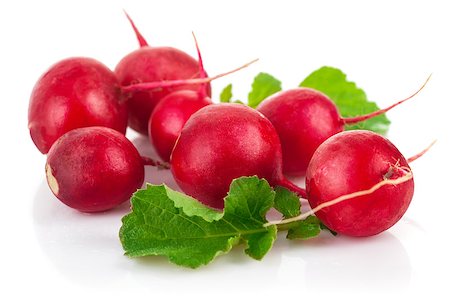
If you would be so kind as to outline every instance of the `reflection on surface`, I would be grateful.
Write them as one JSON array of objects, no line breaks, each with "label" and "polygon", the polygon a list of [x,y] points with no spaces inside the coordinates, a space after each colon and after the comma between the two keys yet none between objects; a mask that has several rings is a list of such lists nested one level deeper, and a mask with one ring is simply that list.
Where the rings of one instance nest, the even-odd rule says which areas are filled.
[{"label": "reflection on surface", "polygon": [[83,214],[67,207],[59,202],[52,194],[44,181],[35,196],[33,212],[34,225],[37,238],[43,250],[59,270],[66,274],[82,277],[89,273],[89,279],[95,279],[99,281],[106,279],[109,274],[108,269],[109,265],[105,263],[106,259],[115,252],[120,254],[121,249],[117,239],[117,232],[120,226],[120,217],[128,212],[129,206],[128,202],[109,212],[94,214]]},{"label": "reflection on surface", "polygon": [[109,212],[97,214],[82,214],[67,207],[56,201],[44,181],[35,196],[33,215],[36,235],[43,250],[58,270],[75,283],[88,286],[109,288],[125,284],[134,285],[138,288],[145,286],[151,290],[155,288],[169,288],[178,283],[182,288],[190,291],[201,290],[201,286],[210,285],[210,280],[216,280],[218,289],[225,284],[243,284],[249,287],[249,293],[252,288],[270,288],[273,284],[294,285],[298,291],[313,290],[321,290],[325,287],[347,290],[352,288],[355,292],[368,290],[387,291],[400,290],[408,286],[411,276],[411,267],[408,255],[399,240],[387,231],[380,236],[369,238],[356,238],[334,237],[325,232],[318,238],[305,241],[289,241],[284,239],[285,234],[281,233],[273,248],[261,262],[252,260],[243,253],[243,246],[239,246],[225,256],[219,257],[208,266],[193,270],[177,267],[171,264],[163,257],[150,257],[139,259],[130,259],[124,256],[118,236],[122,216],[128,212],[130,206],[125,204]]},{"label": "reflection on surface", "polygon": [[[130,211],[130,203],[126,202],[114,209],[107,212],[92,214],[84,214],[65,206],[54,197],[44,179],[35,196],[33,207],[33,216],[36,235],[41,247],[58,270],[75,282],[82,284],[107,287],[111,284],[117,284],[128,279],[128,273],[141,269],[147,274],[164,270],[169,273],[179,271],[179,269],[169,265],[165,258],[156,257],[151,259],[133,260],[123,256],[123,251],[118,236],[122,217]],[[145,167],[145,182],[156,184],[164,183],[173,188],[178,190],[169,170],[159,170],[154,167]],[[143,156],[155,157],[155,153],[148,142],[148,138],[143,136],[137,136],[132,141]]]},{"label": "reflection on surface", "polygon": [[251,259],[244,254],[242,244],[225,256],[221,256],[208,266],[196,270],[192,270],[175,266],[169,263],[165,257],[151,257],[132,259],[125,257],[118,236],[122,218],[129,210],[129,202],[111,211],[97,214],[84,214],[68,208],[56,199],[43,181],[35,196],[33,208],[34,229],[39,243],[43,251],[58,270],[65,276],[74,283],[98,288],[102,287],[109,288],[126,284],[140,288],[144,287],[150,290],[165,288],[172,290],[174,284],[178,284],[189,292],[202,291],[202,286],[216,280],[218,289],[223,284],[243,284],[260,286],[270,286],[273,282],[266,277],[275,277],[281,260],[281,255],[283,244],[277,244],[265,258],[263,263]]},{"label": "reflection on surface", "polygon": [[[411,268],[409,256],[399,240],[389,232],[370,238],[358,238],[334,237],[324,231],[319,238],[303,241],[289,241],[284,239],[285,234],[281,232],[273,248],[261,262],[255,261],[245,255],[241,245],[225,256],[219,257],[208,266],[193,270],[177,267],[169,263],[165,257],[150,257],[138,259],[131,259],[123,256],[123,251],[118,236],[122,216],[129,212],[130,207],[128,202],[111,211],[97,214],[82,214],[65,206],[54,197],[44,180],[36,193],[33,206],[33,216],[36,235],[42,249],[56,268],[74,283],[97,288],[101,287],[110,288],[119,287],[125,284],[139,288],[145,287],[150,291],[155,289],[173,291],[173,287],[192,293],[203,291],[202,286],[209,286],[220,292],[224,284],[244,286],[249,293],[256,289],[269,292],[274,284],[295,287],[297,292],[306,291],[321,291],[325,287],[346,290],[361,291],[376,290],[377,292],[399,290],[408,287],[411,279]],[[164,183],[178,190],[169,170],[163,171],[148,167],[146,171],[146,181],[157,184]],[[154,157],[154,153],[146,142],[147,138],[140,135],[133,142],[143,155]]]},{"label": "reflection on surface", "polygon": [[400,241],[390,232],[385,232],[380,235],[368,238],[353,238],[341,236],[334,237],[329,234],[323,235],[319,238],[310,240],[302,243],[300,248],[295,248],[295,244],[291,242],[289,250],[285,252],[286,259],[302,259],[304,272],[304,284],[311,290],[323,290],[324,286],[328,288],[339,290],[346,290],[350,289],[357,293],[371,290],[386,291],[398,291],[408,287],[411,280],[411,263],[407,252]]}]

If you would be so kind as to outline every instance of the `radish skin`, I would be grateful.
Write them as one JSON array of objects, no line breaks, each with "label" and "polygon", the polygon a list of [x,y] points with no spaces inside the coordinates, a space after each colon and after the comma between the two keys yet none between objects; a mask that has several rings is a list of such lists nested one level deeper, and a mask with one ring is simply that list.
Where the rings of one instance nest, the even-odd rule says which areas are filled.
[{"label": "radish skin", "polygon": [[[179,80],[197,78],[199,69],[198,62],[188,54],[182,51],[172,47],[150,47],[137,28],[134,22],[129,15],[125,11],[125,14],[131,25],[141,47],[125,56],[116,66],[115,71],[120,84],[123,87],[139,83],[154,82],[162,82],[166,80]],[[197,84],[182,84],[184,85],[166,87],[155,90],[137,91],[127,91],[126,98],[129,111],[129,118],[128,122],[130,127],[142,134],[148,134],[148,121],[153,110],[162,98],[175,91],[187,89],[196,91],[201,87]],[[211,87],[207,83],[207,94],[211,97]]]},{"label": "radish skin", "polygon": [[224,206],[223,198],[227,195],[232,180],[239,177],[256,175],[260,178],[265,178],[272,186],[281,185],[301,195],[306,192],[302,189],[288,181],[282,174],[282,161],[280,141],[272,124],[259,112],[247,106],[238,104],[214,104],[203,108],[192,115],[184,126],[172,152],[171,159],[171,170],[176,182],[185,193],[192,196],[208,206],[221,210]]},{"label": "radish skin", "polygon": [[[342,132],[329,138],[317,149],[312,158],[306,174],[306,189],[310,206],[314,209],[325,202],[331,201],[344,195],[351,195],[360,191],[370,189],[378,184],[383,186],[368,194],[345,199],[337,204],[318,210],[315,214],[326,226],[338,233],[351,236],[368,236],[375,235],[388,229],[398,221],[406,211],[412,199],[414,191],[414,181],[410,168],[406,159],[391,142],[379,134],[369,131],[358,130]],[[400,180],[402,183],[394,184],[394,180]]]},{"label": "radish skin", "polygon": [[123,99],[118,81],[113,72],[97,60],[81,57],[73,57],[58,62],[49,68],[38,80],[31,94],[28,112],[28,127],[33,141],[42,154],[46,154],[54,142],[60,137],[69,131],[80,127],[97,126],[103,126],[111,128],[125,134],[127,126],[127,108]]},{"label": "radish skin", "polygon": [[427,84],[431,76],[431,74],[421,87],[409,97],[399,101],[388,107],[368,114],[355,117],[343,118],[340,114],[336,106],[331,99],[324,94],[316,90],[308,88],[295,88],[277,93],[269,97],[256,108],[267,117],[272,122],[280,137],[283,151],[283,171],[286,175],[293,176],[304,176],[309,163],[314,152],[326,139],[345,130],[345,124],[355,124],[385,113],[417,95]]},{"label": "radish skin", "polygon": [[128,200],[135,191],[142,186],[144,178],[144,162],[133,144],[121,133],[105,127],[87,127],[73,130],[63,135],[57,140],[48,153],[46,165],[46,174],[49,187],[57,198],[66,205],[82,212],[99,212],[111,209]]},{"label": "radish skin", "polygon": [[[148,124],[148,131],[150,140],[160,158],[169,163],[172,151],[184,125],[193,113],[204,107],[213,104],[207,93],[207,83],[205,82],[199,87],[198,91],[184,90],[180,90],[170,94],[163,98],[158,104],[153,111]],[[192,33],[197,51],[199,67],[199,75],[200,79],[206,79],[207,75],[203,65],[203,61],[198,43],[194,33]]]}]

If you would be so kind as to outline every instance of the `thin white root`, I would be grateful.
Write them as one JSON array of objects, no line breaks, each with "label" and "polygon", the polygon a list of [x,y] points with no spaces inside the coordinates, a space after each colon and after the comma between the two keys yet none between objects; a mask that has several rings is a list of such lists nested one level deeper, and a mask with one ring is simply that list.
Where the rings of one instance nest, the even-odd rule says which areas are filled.
[{"label": "thin white root", "polygon": [[408,158],[407,161],[408,163],[412,162],[421,157],[427,152],[429,151],[432,146],[436,143],[437,139],[435,139],[431,144],[422,151],[417,154],[413,156]]},{"label": "thin white root", "polygon": [[342,118],[340,119],[346,124],[355,124],[385,113],[389,111],[402,103],[411,99],[422,91],[429,81],[432,75],[431,73],[426,80],[418,90],[408,97],[395,103],[392,105],[386,108],[375,111],[367,114],[354,117],[350,117]]},{"label": "thin white root", "polygon": [[409,169],[404,175],[398,178],[394,179],[386,179],[376,184],[369,189],[363,190],[348,194],[343,195],[336,198],[330,201],[322,203],[317,206],[313,209],[309,211],[298,216],[281,220],[269,222],[262,226],[266,227],[274,225],[285,224],[305,219],[309,216],[313,215],[317,212],[324,208],[332,206],[346,200],[355,198],[371,194],[380,188],[387,185],[398,185],[406,182],[414,178],[412,173]]},{"label": "thin white root", "polygon": [[207,83],[217,79],[228,75],[236,72],[245,68],[258,61],[260,59],[255,59],[239,67],[234,69],[227,72],[218,74],[212,77],[201,78],[187,79],[170,80],[151,82],[145,83],[147,82],[133,84],[122,87],[122,92],[143,91],[153,89],[158,89],[177,86],[198,84]]}]

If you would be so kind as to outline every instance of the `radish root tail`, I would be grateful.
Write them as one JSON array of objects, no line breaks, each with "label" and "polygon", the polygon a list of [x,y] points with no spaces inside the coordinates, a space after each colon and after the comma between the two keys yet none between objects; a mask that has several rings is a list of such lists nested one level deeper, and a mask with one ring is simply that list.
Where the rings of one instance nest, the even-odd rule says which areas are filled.
[{"label": "radish root tail", "polygon": [[[206,72],[204,68],[203,61],[197,38],[196,37],[194,32],[192,30],[192,35],[194,40],[198,58],[199,70],[199,78],[206,78],[207,76]],[[207,96],[207,83],[203,83],[199,91],[203,98]]]},{"label": "radish root tail", "polygon": [[386,108],[375,111],[374,112],[359,116],[353,117],[341,118],[341,121],[345,124],[355,124],[369,119],[383,114],[395,107],[412,98],[422,91],[422,89],[426,86],[430,79],[432,75],[431,73],[426,80],[418,90],[408,97],[395,103],[392,105]]},{"label": "radish root tail", "polygon": [[122,91],[125,93],[129,92],[144,91],[153,89],[157,89],[184,85],[199,84],[210,82],[214,80],[228,75],[238,71],[247,67],[259,60],[260,59],[255,59],[237,68],[227,72],[219,74],[212,77],[189,79],[168,80],[153,82],[132,84],[127,86],[122,86]]},{"label": "radish root tail", "polygon": [[296,217],[289,218],[281,220],[269,222],[262,226],[266,227],[274,225],[285,224],[305,219],[309,216],[313,215],[324,208],[332,206],[344,201],[355,198],[371,194],[382,187],[388,185],[398,185],[407,182],[413,178],[413,174],[409,168],[403,168],[396,167],[405,173],[403,176],[393,179],[385,179],[376,184],[368,189],[355,192],[343,195],[338,197],[334,199],[320,204],[311,210]]},{"label": "radish root tail", "polygon": [[159,169],[170,169],[170,164],[149,158],[150,157],[141,156],[141,158],[145,166],[153,166],[158,168]]},{"label": "radish root tail", "polygon": [[140,32],[137,28],[133,20],[132,19],[125,10],[123,10],[126,16],[126,17],[130,23],[132,27],[137,39],[139,43],[140,47],[144,47],[149,46],[147,42]]},{"label": "radish root tail", "polygon": [[435,144],[437,140],[434,140],[431,144],[422,151],[417,154],[413,156],[408,158],[407,161],[409,163],[410,163],[421,157],[430,150],[431,147]]}]

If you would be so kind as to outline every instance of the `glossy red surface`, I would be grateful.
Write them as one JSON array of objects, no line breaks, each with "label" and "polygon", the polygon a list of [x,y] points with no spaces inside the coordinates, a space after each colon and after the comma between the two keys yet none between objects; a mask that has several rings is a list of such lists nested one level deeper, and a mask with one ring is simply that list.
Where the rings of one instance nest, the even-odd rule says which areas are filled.
[{"label": "glossy red surface", "polygon": [[310,160],[314,152],[321,143],[331,136],[344,130],[344,126],[340,119],[340,116],[336,107],[332,101],[325,95],[315,90],[307,88],[296,88],[277,93],[263,101],[257,109],[267,117],[273,124],[280,138],[283,154],[283,170],[284,174],[292,176],[303,176],[305,173]]},{"label": "glossy red surface", "polygon": [[131,142],[122,134],[114,130],[103,127],[89,127],[73,130],[65,134],[53,145],[48,154],[46,167],[47,175],[47,180],[52,191],[59,200],[70,207],[83,212],[96,212],[108,210],[128,200],[135,191],[142,186],[144,178],[144,165],[138,152]]},{"label": "glossy red surface", "polygon": [[[123,86],[143,82],[152,82],[168,80],[187,79],[199,77],[199,69],[198,62],[189,55],[177,49],[169,47],[142,47],[124,57],[118,64],[115,71],[121,85]],[[197,91],[201,85],[184,85],[169,88],[159,89],[155,89],[144,92],[134,92],[127,95],[127,103],[129,111],[129,126],[142,134],[148,134],[148,121],[153,110],[160,100],[167,95],[175,91],[187,89]],[[207,91],[208,95],[212,94],[208,83]]]},{"label": "glossy red surface", "polygon": [[171,169],[176,182],[185,193],[194,197],[209,206],[220,209],[224,207],[224,198],[233,179],[243,176],[256,176],[267,179],[270,184],[277,184],[282,178],[282,170],[281,148],[277,134],[271,123],[257,111],[246,106],[237,104],[219,104],[205,107],[193,114],[184,127],[172,153],[171,160]]},{"label": "glossy red surface", "polygon": [[189,118],[200,109],[212,103],[211,99],[198,92],[189,90],[180,90],[172,93],[163,98],[154,109],[148,124],[149,135],[152,143],[161,159],[167,162],[170,162],[170,156],[175,145],[177,139],[181,132],[181,130]]},{"label": "glossy red surface", "polygon": [[125,134],[127,123],[127,109],[121,98],[121,94],[119,84],[113,72],[101,63],[93,59],[77,57],[63,60],[55,64],[45,73],[41,77],[36,84],[31,94],[28,115],[28,125],[31,136],[35,144],[42,153],[47,153],[53,143],[61,136],[72,129],[90,126],[103,126],[111,128]]},{"label": "glossy red surface", "polygon": [[[312,158],[306,174],[306,189],[311,207],[315,207],[321,203],[326,202],[346,194],[368,189],[386,178],[394,179],[401,176],[401,172],[392,167],[399,166],[409,168],[407,161],[394,145],[388,140],[372,131],[345,131],[326,140],[317,150]],[[406,211],[412,199],[414,190],[414,181],[413,179],[398,185],[385,185],[371,194],[346,200],[333,206],[324,208],[316,214],[327,227],[341,234],[352,236],[368,236],[377,234],[389,228],[397,222]]]}]

